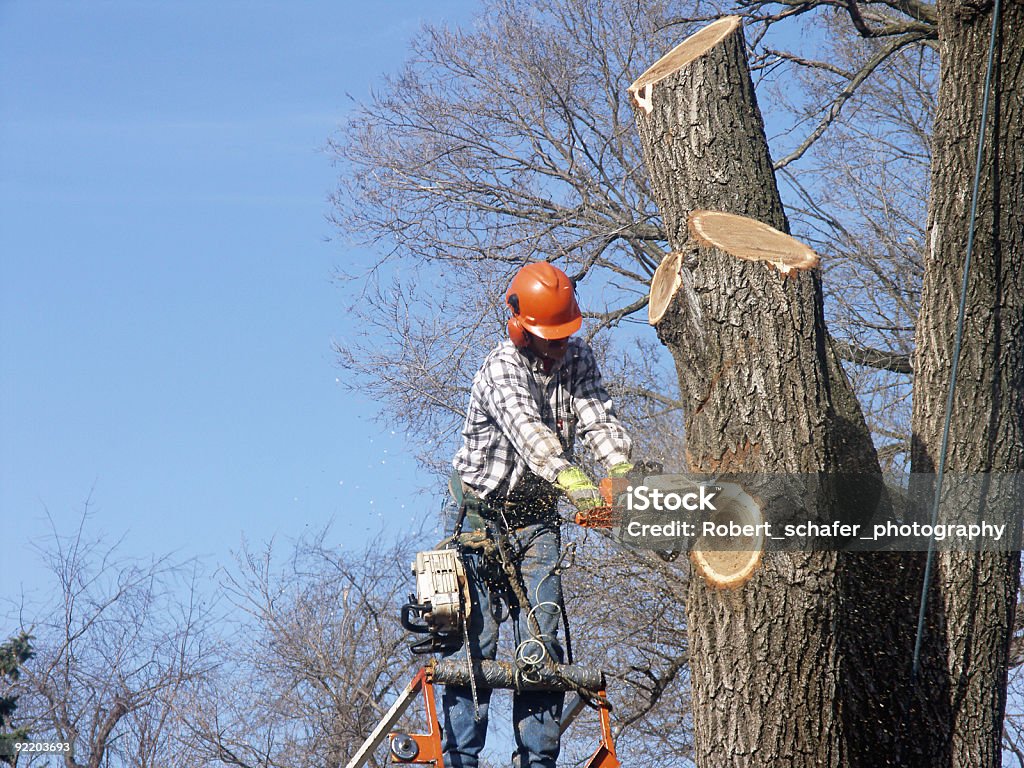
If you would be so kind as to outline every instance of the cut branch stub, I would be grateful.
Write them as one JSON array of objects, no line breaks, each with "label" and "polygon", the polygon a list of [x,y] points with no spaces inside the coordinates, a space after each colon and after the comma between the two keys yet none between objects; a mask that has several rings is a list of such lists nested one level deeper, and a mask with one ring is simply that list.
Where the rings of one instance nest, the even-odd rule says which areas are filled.
[{"label": "cut branch stub", "polygon": [[716,527],[734,526],[740,533],[725,537],[700,537],[694,541],[690,554],[691,561],[698,572],[710,586],[720,589],[734,589],[744,585],[760,567],[765,546],[765,528],[761,501],[747,492],[741,485],[734,483],[724,483],[715,497],[716,511],[705,521]]},{"label": "cut branch stub", "polygon": [[703,315],[699,299],[694,289],[693,280],[687,261],[697,252],[695,248],[686,253],[674,251],[665,256],[652,279],[648,303],[648,323],[657,327],[659,338],[671,347],[673,340],[679,341],[684,340],[690,349],[698,349],[702,343],[705,334]]},{"label": "cut branch stub", "polygon": [[724,38],[735,30],[740,23],[739,16],[729,16],[716,21],[687,38],[645,71],[627,90],[637,107],[649,115],[653,110],[651,95],[653,86],[687,64],[713,48]]},{"label": "cut branch stub", "polygon": [[681,285],[682,254],[678,252],[670,252],[663,260],[657,269],[652,279],[648,308],[649,324],[656,325],[664,316],[673,297]]},{"label": "cut branch stub", "polygon": [[794,270],[798,271],[812,269],[819,265],[819,257],[812,249],[788,235],[762,222],[746,217],[718,211],[697,210],[691,212],[688,218],[688,228],[692,237],[703,245],[713,247],[742,260],[764,262],[773,266],[784,275]]}]

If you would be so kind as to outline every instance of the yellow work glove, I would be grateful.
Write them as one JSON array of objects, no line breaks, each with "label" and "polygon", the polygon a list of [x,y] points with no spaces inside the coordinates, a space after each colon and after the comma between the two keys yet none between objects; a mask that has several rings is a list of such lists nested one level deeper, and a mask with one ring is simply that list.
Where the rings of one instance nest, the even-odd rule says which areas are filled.
[{"label": "yellow work glove", "polygon": [[572,466],[560,472],[556,478],[556,486],[565,493],[571,503],[582,513],[606,505],[597,487],[584,471],[578,467]]},{"label": "yellow work glove", "polygon": [[622,462],[612,466],[609,470],[609,477],[614,478],[619,478],[627,476],[633,469],[635,465],[629,462]]}]

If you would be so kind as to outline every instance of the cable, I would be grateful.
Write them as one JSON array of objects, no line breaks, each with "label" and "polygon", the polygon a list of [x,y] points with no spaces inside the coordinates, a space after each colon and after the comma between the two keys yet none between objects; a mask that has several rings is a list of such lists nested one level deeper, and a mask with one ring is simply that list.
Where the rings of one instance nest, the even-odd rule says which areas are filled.
[{"label": "cable", "polygon": [[[932,525],[937,524],[948,445],[965,318],[966,303],[969,284],[968,279],[973,253],[978,196],[989,105],[989,98],[996,40],[1001,9],[1001,0],[995,0],[990,38],[975,170],[973,183],[967,246],[964,267],[949,386],[946,403],[943,430],[932,510]],[[912,662],[911,683],[915,683],[919,672],[921,646],[934,556],[934,540],[930,538],[921,593],[921,600]]]},{"label": "cable", "polygon": [[[574,545],[570,544],[561,554],[553,566],[536,585],[534,591],[534,604],[529,609],[527,616],[527,630],[530,636],[518,644],[515,650],[515,658],[525,675],[532,669],[538,668],[547,662],[555,663],[549,649],[549,644],[555,642],[555,636],[542,631],[540,621],[537,616],[538,612],[545,612],[554,617],[556,626],[559,619],[564,617],[563,608],[554,600],[541,600],[540,593],[544,582],[561,571],[561,563]],[[530,647],[537,647],[533,652],[529,651]]]}]

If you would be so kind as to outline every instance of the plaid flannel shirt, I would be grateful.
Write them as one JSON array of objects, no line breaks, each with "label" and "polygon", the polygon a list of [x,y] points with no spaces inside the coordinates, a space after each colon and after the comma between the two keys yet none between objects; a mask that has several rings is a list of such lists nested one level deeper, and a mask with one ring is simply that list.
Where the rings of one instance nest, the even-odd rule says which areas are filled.
[{"label": "plaid flannel shirt", "polygon": [[573,464],[573,447],[577,431],[585,445],[606,468],[628,461],[632,446],[630,438],[616,416],[610,398],[603,385],[593,352],[587,343],[574,337],[569,340],[568,349],[560,365],[549,374],[543,374],[539,360],[507,340],[491,351],[473,380],[468,411],[463,429],[464,442],[452,463],[465,484],[485,499],[500,487],[506,494],[530,471],[552,484],[560,472]]}]

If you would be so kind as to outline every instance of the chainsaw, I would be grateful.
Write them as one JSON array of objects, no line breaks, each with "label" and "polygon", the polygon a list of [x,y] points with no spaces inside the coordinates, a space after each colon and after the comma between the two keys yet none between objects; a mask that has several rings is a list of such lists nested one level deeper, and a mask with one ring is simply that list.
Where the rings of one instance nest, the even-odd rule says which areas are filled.
[{"label": "chainsaw", "polygon": [[663,467],[660,463],[643,461],[636,463],[626,476],[602,479],[598,487],[605,504],[589,510],[576,512],[574,522],[584,528],[613,529],[622,523],[622,512],[626,507],[626,498],[631,487],[646,484],[648,477],[661,475]]},{"label": "chainsaw", "polygon": [[471,603],[465,569],[459,551],[454,548],[418,552],[411,568],[415,577],[416,593],[409,596],[409,602],[401,607],[401,624],[409,631],[415,634],[428,634],[428,638],[412,645],[411,650],[414,654],[442,653],[457,649],[465,641],[465,624],[470,611]]}]

